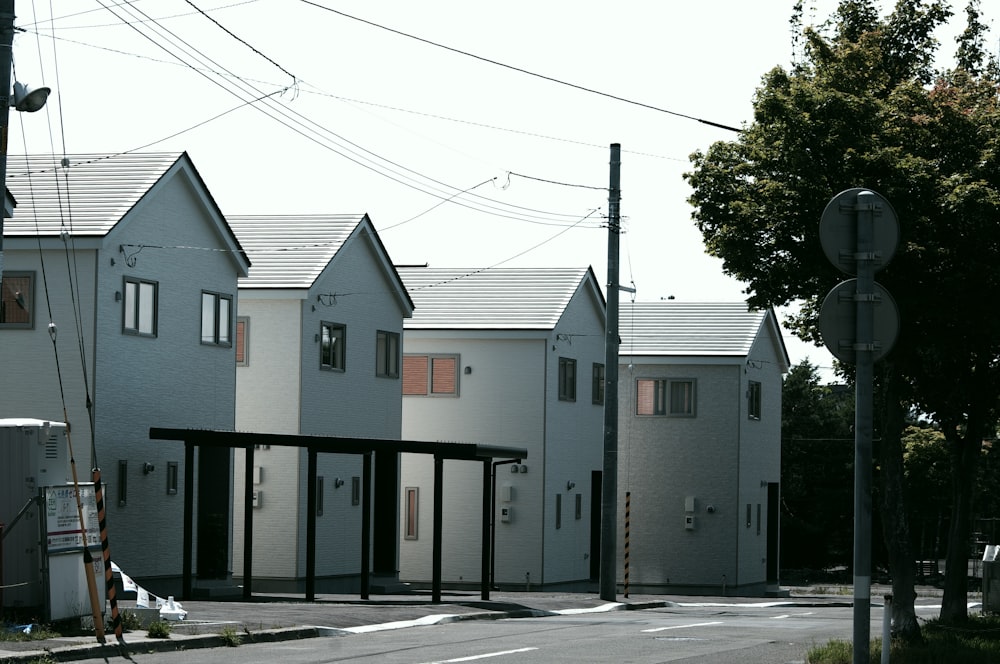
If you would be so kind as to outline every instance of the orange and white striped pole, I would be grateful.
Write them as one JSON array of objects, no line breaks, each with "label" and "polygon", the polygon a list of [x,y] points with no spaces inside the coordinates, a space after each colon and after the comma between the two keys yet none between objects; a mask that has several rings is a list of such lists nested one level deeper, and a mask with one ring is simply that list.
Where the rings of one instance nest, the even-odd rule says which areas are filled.
[{"label": "orange and white striped pole", "polygon": [[118,610],[116,586],[114,582],[109,543],[107,534],[106,511],[103,496],[103,486],[100,468],[95,467],[92,471],[99,525],[102,555],[104,567],[106,590],[106,595],[110,605],[112,624],[116,638],[120,643],[124,643],[122,621]]},{"label": "orange and white striped pole", "polygon": [[629,575],[630,521],[630,492],[626,492],[624,532],[624,581],[623,594],[625,598],[629,598]]}]

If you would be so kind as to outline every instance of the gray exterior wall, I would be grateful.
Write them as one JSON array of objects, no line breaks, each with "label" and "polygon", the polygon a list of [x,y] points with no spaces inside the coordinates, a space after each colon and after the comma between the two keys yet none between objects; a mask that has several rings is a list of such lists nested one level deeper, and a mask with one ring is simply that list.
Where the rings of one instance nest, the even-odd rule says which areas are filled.
[{"label": "gray exterior wall", "polygon": [[[631,364],[620,365],[618,523],[625,523],[626,493],[630,493],[629,581],[633,592],[686,592],[720,594],[754,594],[766,589],[767,538],[768,524],[768,484],[780,482],[781,359],[769,326],[764,326],[748,357],[724,358],[636,357]],[[636,416],[636,381],[643,378],[695,379],[696,383],[696,417]],[[749,417],[747,393],[750,380],[762,383],[762,411],[760,421]],[[624,535],[620,532],[618,548],[618,579],[624,580]],[[693,529],[686,525],[689,516],[694,518]]]},{"label": "gray exterior wall", "polygon": [[[235,415],[235,376],[233,348],[200,344],[202,289],[233,295],[234,312],[237,305],[236,281],[242,268],[229,252],[176,247],[228,249],[197,185],[182,171],[159,184],[103,239],[75,238],[69,247],[75,288],[70,289],[66,254],[61,241],[44,240],[60,249],[43,252],[53,321],[58,328],[57,347],[79,481],[89,481],[93,463],[80,346],[84,349],[94,408],[94,439],[106,489],[107,526],[113,560],[132,576],[145,581],[160,576],[175,580],[181,574],[184,448],[179,442],[149,440],[149,427],[233,428]],[[35,269],[34,330],[0,330],[0,393],[4,393],[2,416],[65,421],[52,344],[47,329],[49,320],[36,238],[9,241],[5,249],[5,270]],[[115,294],[122,293],[125,275],[158,281],[157,337],[151,339],[122,333],[123,303]],[[167,494],[166,471],[168,461],[179,463],[178,494]],[[125,505],[119,505],[118,460],[127,461],[127,492]],[[76,300],[82,326],[82,343],[77,332],[72,300]],[[146,585],[152,593],[167,594],[177,587]],[[130,254],[144,245],[131,266],[118,246]],[[153,464],[155,471],[143,474],[143,463]]]}]

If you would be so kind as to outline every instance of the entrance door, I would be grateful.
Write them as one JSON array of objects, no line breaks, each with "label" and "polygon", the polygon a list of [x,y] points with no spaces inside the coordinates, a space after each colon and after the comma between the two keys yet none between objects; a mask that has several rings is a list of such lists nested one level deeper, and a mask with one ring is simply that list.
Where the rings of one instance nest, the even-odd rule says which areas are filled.
[{"label": "entrance door", "polygon": [[780,485],[776,483],[768,483],[767,504],[767,521],[766,582],[770,585],[777,585],[779,580],[779,513]]},{"label": "entrance door", "polygon": [[199,579],[226,579],[229,571],[230,500],[232,471],[230,461],[231,450],[227,447],[199,446],[198,453],[197,575]]},{"label": "entrance door", "polygon": [[599,580],[600,576],[601,538],[602,498],[602,471],[593,471],[591,485],[591,507],[590,530],[590,580]]},{"label": "entrance door", "polygon": [[398,524],[400,455],[393,452],[379,452],[375,454],[373,474],[374,493],[372,521],[373,563],[372,571],[373,575],[395,577],[398,572],[397,550],[398,546]]}]

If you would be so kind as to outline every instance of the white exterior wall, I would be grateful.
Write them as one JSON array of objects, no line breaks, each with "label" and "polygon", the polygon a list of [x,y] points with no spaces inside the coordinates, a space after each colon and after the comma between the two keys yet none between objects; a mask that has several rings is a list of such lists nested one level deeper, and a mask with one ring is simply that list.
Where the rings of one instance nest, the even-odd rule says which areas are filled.
[{"label": "white exterior wall", "polygon": [[[554,330],[543,333],[483,331],[477,332],[408,330],[403,351],[409,354],[460,354],[459,397],[405,396],[403,400],[403,439],[489,444],[527,448],[526,472],[511,473],[509,464],[497,467],[495,583],[545,585],[587,580],[590,575],[590,526],[592,472],[601,470],[603,461],[603,407],[592,403],[591,380],[593,363],[604,364],[604,318],[599,302],[585,286],[572,299]],[[481,573],[482,467],[480,463],[447,461],[444,466],[442,580],[447,583],[479,582]],[[403,455],[401,513],[405,522],[405,487],[419,487],[420,521],[417,541],[401,538],[401,580],[426,581],[431,578],[433,494],[433,458],[417,455]],[[558,400],[559,357],[577,360],[577,401]],[[562,495],[560,527],[556,528],[556,494]],[[575,517],[575,494],[582,494],[581,519]],[[502,523],[499,511],[509,507],[512,520]],[[505,486],[509,486],[511,501],[503,500]],[[574,489],[567,489],[567,481],[575,482]]]},{"label": "white exterior wall", "polygon": [[[544,507],[544,567],[542,581],[547,584],[586,580],[590,577],[590,540],[591,536],[592,472],[603,470],[604,420],[604,406],[593,403],[592,377],[594,364],[605,364],[605,336],[603,312],[589,291],[583,290],[574,296],[553,332],[552,341],[547,347],[546,436],[544,463],[545,482]],[[559,361],[561,357],[575,359],[577,372],[576,400],[572,402],[558,400]],[[581,515],[576,519],[575,503],[577,493],[581,496]],[[557,528],[557,495],[561,496],[561,517]],[[576,484],[572,489],[567,488],[569,482]]]},{"label": "white exterior wall", "polygon": [[[247,365],[236,367],[237,385],[237,413],[236,428],[241,431],[264,433],[297,434],[300,393],[300,340],[302,300],[296,298],[260,299],[243,293],[238,314],[249,318],[247,337]],[[270,450],[255,450],[254,464],[260,468],[261,483],[253,488],[261,492],[262,502],[253,514],[256,539],[254,544],[253,571],[255,577],[292,577],[296,574],[295,564],[299,542],[299,526],[296,510],[297,498],[304,481],[299,472],[299,449],[273,446]],[[233,570],[241,576],[243,572],[245,452],[236,450],[234,469],[234,545]]]},{"label": "white exterior wall", "polygon": [[[624,523],[625,493],[631,491],[630,584],[635,584],[717,586],[736,584],[738,551],[737,540],[741,517],[738,486],[739,475],[738,422],[742,364],[694,365],[674,362],[667,364],[643,364],[636,360],[631,369],[626,365],[619,366],[619,437],[618,524]],[[636,381],[641,378],[696,379],[696,417],[636,416]],[[695,529],[685,528],[686,498],[694,498]],[[618,537],[618,579],[623,579],[623,537]]]},{"label": "white exterior wall", "polygon": [[[260,291],[244,297],[239,315],[250,317],[248,366],[238,368],[238,428],[242,431],[398,439],[401,431],[401,380],[375,376],[376,331],[380,330],[402,334],[402,310],[394,288],[377,259],[371,237],[360,231],[349,239],[314,285],[298,299],[274,297]],[[305,545],[308,455],[304,449],[272,447],[255,453],[255,464],[261,467],[263,503],[254,513],[253,570],[255,577],[289,579],[304,577],[307,551]],[[362,458],[356,455],[322,454],[317,458],[317,475],[323,478],[322,514],[317,515],[317,576],[336,576],[360,573],[361,505],[352,504],[351,479],[362,475]],[[320,370],[319,336],[321,321],[346,325],[345,372]],[[242,505],[237,507],[233,569],[242,571]],[[235,494],[241,496],[244,486],[242,454],[237,454]],[[338,293],[333,304],[321,303],[316,295]]]},{"label": "white exterior wall", "polygon": [[[499,466],[498,485],[509,483],[513,488],[513,519],[508,523],[496,523],[496,582],[501,583],[523,583],[527,572],[535,580],[541,579],[543,517],[542,512],[544,417],[544,376],[546,339],[522,333],[521,338],[487,338],[496,334],[460,332],[449,333],[408,330],[404,340],[404,353],[458,354],[460,358],[459,397],[403,396],[403,439],[410,440],[465,442],[527,448],[527,473],[511,474],[508,466]],[[481,486],[482,464],[454,461],[445,463],[442,570],[443,582],[480,581]],[[431,579],[433,512],[433,459],[428,455],[405,454],[401,465],[401,487],[419,487],[419,524],[417,540],[400,538],[400,579],[423,582]],[[405,490],[399,512],[405,520]]]},{"label": "white exterior wall", "polygon": [[[779,359],[774,350],[774,338],[766,333],[758,337],[747,360],[741,381],[743,387],[740,414],[740,501],[744,521],[740,530],[739,581],[741,585],[766,583],[768,516],[768,483],[780,483],[780,456],[782,375],[775,367]],[[749,419],[747,394],[750,381],[761,382],[761,420]],[[746,528],[746,505],[751,505],[751,526]]]}]

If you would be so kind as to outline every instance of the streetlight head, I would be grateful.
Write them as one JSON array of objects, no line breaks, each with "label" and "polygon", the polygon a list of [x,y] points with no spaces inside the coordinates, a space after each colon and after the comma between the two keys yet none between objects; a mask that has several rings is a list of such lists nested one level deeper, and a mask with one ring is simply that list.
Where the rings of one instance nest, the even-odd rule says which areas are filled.
[{"label": "streetlight head", "polygon": [[47,98],[51,91],[48,87],[31,88],[19,82],[15,82],[13,87],[14,91],[13,99],[11,104],[17,111],[28,112],[34,112],[39,110],[45,105]]}]

